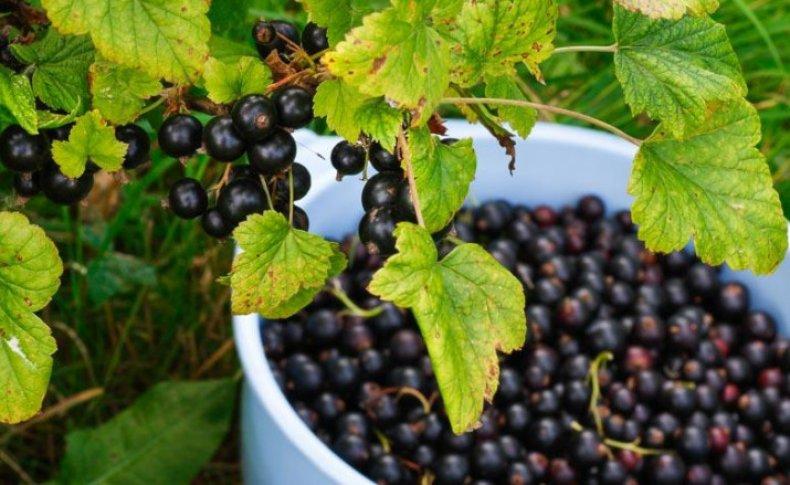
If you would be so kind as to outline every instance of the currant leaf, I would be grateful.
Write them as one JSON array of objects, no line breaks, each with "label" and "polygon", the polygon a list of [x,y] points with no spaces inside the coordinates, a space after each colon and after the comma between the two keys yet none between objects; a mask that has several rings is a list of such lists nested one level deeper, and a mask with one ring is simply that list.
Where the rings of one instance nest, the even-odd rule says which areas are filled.
[{"label": "currant leaf", "polygon": [[68,484],[101,483],[130,484],[155,483],[189,483],[211,457],[226,435],[232,419],[237,386],[234,379],[188,382],[163,382],[156,385],[142,395],[130,406],[99,427],[71,431],[66,438],[66,451],[61,463],[58,483]]},{"label": "currant leaf", "polygon": [[243,57],[255,57],[258,55],[255,48],[246,43],[239,42],[216,35],[212,35],[209,41],[209,48],[212,57],[224,63],[233,64]]},{"label": "currant leaf", "polygon": [[210,25],[206,15],[209,7],[209,2],[202,0],[42,0],[42,4],[54,26],[64,34],[89,34],[97,50],[108,60],[131,67],[139,68],[153,77],[175,82],[185,82],[198,80],[208,57],[208,42],[210,35]]},{"label": "currant leaf", "polygon": [[432,135],[426,127],[410,130],[409,143],[412,160],[412,167],[426,227],[431,232],[439,231],[447,225],[466,199],[471,182],[474,178],[476,167],[476,158],[471,139],[460,140],[450,145],[442,143],[439,138]]},{"label": "currant leaf", "polygon": [[[508,123],[522,138],[526,139],[537,121],[537,111],[532,108],[525,108],[510,106],[500,106],[498,109],[499,118]],[[486,97],[527,101],[526,97],[516,84],[512,77],[502,76],[491,77],[486,81]]]},{"label": "currant leaf", "polygon": [[56,351],[56,343],[47,325],[36,316],[34,312],[41,310],[50,300],[59,287],[63,267],[54,243],[47,237],[42,229],[30,223],[24,215],[18,213],[0,212],[0,357],[0,387],[4,395],[0,402],[0,422],[15,423],[28,419],[39,410],[48,385],[52,364],[51,355]]},{"label": "currant leaf", "polygon": [[378,141],[386,149],[390,151],[394,149],[395,139],[401,127],[402,115],[398,110],[388,105],[383,97],[370,98],[362,94],[355,88],[340,80],[331,80],[323,82],[318,88],[314,100],[314,111],[316,115],[326,117],[327,125],[345,139],[352,141],[356,141],[362,133],[367,134]]},{"label": "currant leaf", "polygon": [[525,299],[522,284],[479,245],[462,243],[439,262],[435,244],[427,230],[410,223],[400,223],[395,230],[398,253],[390,258],[374,276],[368,290],[377,296],[413,311],[426,343],[448,417],[455,433],[465,432],[475,425],[483,409],[484,401],[492,399],[498,386],[499,368],[497,351],[511,352],[523,346],[526,336]]},{"label": "currant leaf", "polygon": [[453,82],[463,86],[473,86],[486,76],[515,75],[515,64],[523,61],[538,79],[542,79],[538,65],[552,54],[556,29],[557,7],[553,0],[481,0],[473,2],[465,2],[459,16],[442,30],[443,35],[452,42],[452,65],[451,74]]},{"label": "currant leaf", "polygon": [[723,26],[706,17],[686,17],[679,20],[653,20],[643,15],[615,7],[613,29],[618,45],[614,58],[616,75],[623,88],[625,99],[634,114],[645,112],[653,118],[665,122],[665,129],[677,134],[683,132],[686,124],[700,124],[705,120],[708,102],[737,98],[745,95],[746,87],[737,59]]},{"label": "currant leaf", "polygon": [[757,273],[769,273],[783,260],[787,249],[787,228],[777,192],[773,189],[771,175],[765,159],[755,147],[760,138],[760,121],[756,111],[746,100],[740,99],[710,105],[706,119],[701,125],[687,128],[680,139],[672,138],[663,122],[642,145],[635,160],[628,191],[636,198],[632,210],[634,220],[639,226],[639,235],[651,250],[666,252],[682,249],[693,237],[697,253],[702,260],[711,265],[726,263],[735,270],[750,268]]},{"label": "currant leaf", "polygon": [[71,131],[67,141],[55,141],[52,145],[52,153],[54,161],[59,165],[62,172],[68,177],[76,178],[82,175],[88,162],[92,161],[99,167],[108,171],[117,171],[122,167],[123,159],[128,146],[116,139],[114,129],[105,123],[98,111],[95,110],[87,113],[78,119]]},{"label": "currant leaf", "polygon": [[293,228],[281,213],[266,210],[265,214],[253,214],[234,231],[234,238],[244,251],[235,258],[231,275],[232,297],[232,309],[235,314],[259,313],[267,318],[285,318],[295,313],[310,302],[323,287],[327,279],[336,275],[345,267],[345,258],[339,250],[338,245],[327,241],[318,236]]},{"label": "currant leaf", "polygon": [[162,89],[162,85],[158,80],[139,70],[104,60],[99,60],[91,66],[90,72],[92,77],[91,92],[93,96],[94,107],[100,112],[103,118],[117,125],[129,123],[135,120],[145,105],[145,100],[159,93]]},{"label": "currant leaf", "polygon": [[29,80],[26,76],[15,74],[7,68],[0,66],[0,107],[5,107],[16,122],[28,132],[34,134],[38,132],[38,118],[35,106],[35,97]]},{"label": "currant leaf", "polygon": [[84,104],[84,100],[80,99],[76,106],[70,113],[62,114],[49,111],[37,110],[38,126],[39,130],[57,128],[72,123],[85,111]]},{"label": "currant leaf", "polygon": [[50,28],[41,39],[31,44],[12,44],[14,55],[26,64],[31,65],[33,70],[32,85],[35,95],[52,108],[67,111],[71,111],[81,104],[81,100],[88,99],[88,69],[94,59],[94,49],[89,39],[85,36],[65,36]]},{"label": "currant leaf", "polygon": [[389,6],[389,1],[385,0],[300,0],[312,21],[321,26],[327,28],[327,37],[332,47],[342,40],[348,31],[362,23],[362,19],[367,15]]},{"label": "currant leaf", "polygon": [[262,95],[272,81],[272,75],[268,67],[255,57],[240,57],[234,62],[226,63],[213,58],[209,59],[206,65],[204,74],[205,84],[210,99],[217,103],[230,103],[248,94],[258,93]]},{"label": "currant leaf", "polygon": [[337,44],[335,51],[326,53],[323,60],[332,73],[363,93],[371,97],[385,96],[403,107],[414,109],[418,108],[431,110],[441,97],[449,84],[449,48],[447,43],[431,25],[430,9],[435,2],[419,2],[400,0],[385,10],[366,16],[362,25],[351,30],[343,41]]},{"label": "currant leaf", "polygon": [[719,5],[718,0],[614,0],[615,3],[629,10],[639,12],[652,18],[657,18],[678,19],[684,16],[687,11],[692,14],[701,16],[715,11]]}]

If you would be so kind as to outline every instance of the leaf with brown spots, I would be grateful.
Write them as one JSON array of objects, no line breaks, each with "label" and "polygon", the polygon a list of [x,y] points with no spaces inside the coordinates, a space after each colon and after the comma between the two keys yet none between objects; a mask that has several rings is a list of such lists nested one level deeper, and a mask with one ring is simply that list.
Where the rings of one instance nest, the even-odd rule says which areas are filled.
[{"label": "leaf with brown spots", "polygon": [[475,244],[461,244],[439,261],[435,243],[427,230],[411,223],[400,223],[395,231],[398,251],[374,276],[368,291],[400,306],[412,309],[425,340],[453,432],[461,433],[474,427],[483,409],[484,401],[493,399],[499,380],[498,351],[509,353],[521,347],[526,339],[525,296],[520,282],[480,246]]}]

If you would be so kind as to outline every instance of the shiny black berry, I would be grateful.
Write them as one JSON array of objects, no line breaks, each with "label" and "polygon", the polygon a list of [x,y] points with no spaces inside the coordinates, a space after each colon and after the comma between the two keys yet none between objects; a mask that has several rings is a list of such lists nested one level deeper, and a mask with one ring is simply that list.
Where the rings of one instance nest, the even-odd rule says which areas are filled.
[{"label": "shiny black berry", "polygon": [[172,185],[169,193],[168,200],[170,209],[179,217],[186,219],[191,219],[200,216],[207,210],[208,204],[208,197],[206,192],[198,180],[190,178],[183,178]]},{"label": "shiny black berry", "polygon": [[359,226],[359,235],[360,239],[368,248],[373,254],[389,255],[395,253],[395,238],[393,233],[395,228],[396,222],[392,210],[386,206],[382,208],[374,209],[363,216]]},{"label": "shiny black berry", "polygon": [[300,128],[308,124],[313,118],[313,96],[306,90],[297,86],[287,86],[277,90],[272,94],[271,99],[276,109],[279,125],[290,128]]},{"label": "shiny black berry", "polygon": [[369,211],[375,208],[379,208],[392,205],[396,202],[399,190],[403,179],[402,175],[396,172],[381,172],[369,178],[364,187],[362,193],[362,204],[365,211]]},{"label": "shiny black berry", "polygon": [[93,175],[86,171],[83,175],[75,179],[70,178],[66,176],[53,164],[39,172],[38,180],[42,191],[47,198],[53,202],[64,205],[70,205],[78,202],[85,198],[90,193],[94,182]]},{"label": "shiny black berry", "polygon": [[227,162],[233,161],[241,157],[245,151],[245,144],[239,133],[238,133],[230,116],[226,115],[215,117],[208,122],[203,133],[203,142],[208,156],[218,161]]},{"label": "shiny black berry", "polygon": [[327,36],[327,29],[319,26],[312,22],[308,22],[302,33],[302,46],[307,53],[311,55],[314,55],[329,48],[329,44]]},{"label": "shiny black berry", "polygon": [[134,169],[140,166],[149,160],[151,143],[147,133],[142,128],[135,124],[128,124],[115,127],[115,136],[118,140],[127,144],[127,151],[124,157],[123,167],[126,169]]},{"label": "shiny black berry", "polygon": [[234,226],[242,221],[252,214],[263,212],[268,206],[262,186],[251,179],[243,178],[239,178],[231,182],[221,189],[217,204],[217,208],[224,219]]},{"label": "shiny black berry", "polygon": [[[291,165],[291,169],[293,176],[293,193],[294,201],[302,199],[309,191],[311,186],[311,176],[309,171],[304,165],[295,162]],[[275,189],[277,202],[279,204],[287,203],[290,199],[290,174],[286,172],[280,180],[279,178]]]},{"label": "shiny black berry", "polygon": [[201,217],[201,225],[204,231],[210,236],[219,239],[223,239],[227,237],[232,233],[233,225],[227,221],[225,219],[217,208],[213,208],[206,211]]},{"label": "shiny black berry", "polygon": [[202,142],[202,126],[199,120],[192,115],[178,114],[169,117],[163,123],[158,132],[158,139],[159,145],[163,152],[168,155],[174,157],[184,157],[193,155],[200,147]]},{"label": "shiny black berry", "polygon": [[340,176],[357,174],[361,172],[365,165],[365,151],[363,147],[351,144],[346,141],[342,141],[335,146],[331,153],[331,162],[333,166],[337,171]]},{"label": "shiny black berry", "polygon": [[248,142],[258,142],[267,138],[274,130],[278,122],[277,117],[276,108],[272,102],[268,97],[257,94],[249,94],[238,100],[234,105],[231,112],[231,116],[235,127],[240,136]]},{"label": "shiny black berry", "polygon": [[253,170],[262,175],[271,176],[283,171],[289,167],[293,162],[296,156],[296,144],[291,134],[283,129],[277,128],[272,134],[263,140],[252,144],[248,148],[247,152],[250,164]]},{"label": "shiny black berry", "polygon": [[374,142],[369,149],[369,156],[371,165],[379,172],[389,171],[398,172],[402,172],[402,169],[396,156],[382,147],[378,142]]},{"label": "shiny black berry", "polygon": [[50,141],[65,141],[67,140],[74,125],[74,123],[71,123],[55,128],[44,131],[47,137]]},{"label": "shiny black berry", "polygon": [[269,21],[259,20],[254,25],[252,31],[252,36],[260,56],[264,59],[273,51],[277,51],[281,58],[287,60],[293,49],[290,44],[299,45],[299,33],[295,26],[291,23],[277,20]]},{"label": "shiny black berry", "polygon": [[0,161],[8,169],[16,172],[31,173],[43,167],[49,156],[49,145],[45,136],[41,134],[35,135],[28,134],[20,125],[9,125],[0,135]]}]

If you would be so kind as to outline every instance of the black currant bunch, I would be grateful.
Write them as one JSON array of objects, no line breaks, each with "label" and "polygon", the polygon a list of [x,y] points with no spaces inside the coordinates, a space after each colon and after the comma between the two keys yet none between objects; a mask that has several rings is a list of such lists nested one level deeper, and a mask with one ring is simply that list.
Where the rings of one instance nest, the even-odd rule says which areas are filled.
[{"label": "black currant bunch", "polygon": [[[70,178],[62,173],[52,158],[51,151],[51,142],[67,140],[73,124],[46,130],[36,135],[31,135],[18,125],[10,125],[0,135],[0,161],[5,167],[14,172],[14,187],[18,197],[31,198],[42,192],[51,202],[63,205],[72,205],[87,197],[93,186],[95,173],[99,171],[99,167],[89,161],[83,174],[75,179]],[[128,145],[123,164],[124,169],[136,169],[149,160],[151,146],[149,137],[143,129],[133,123],[116,127],[115,134],[117,139]]]},{"label": "black currant bunch", "polygon": [[259,20],[253,25],[252,36],[260,56],[264,61],[271,53],[276,51],[281,59],[285,62],[290,62],[294,53],[300,46],[309,55],[314,56],[329,48],[326,30],[311,22],[307,24],[301,34],[294,24],[279,20]]}]

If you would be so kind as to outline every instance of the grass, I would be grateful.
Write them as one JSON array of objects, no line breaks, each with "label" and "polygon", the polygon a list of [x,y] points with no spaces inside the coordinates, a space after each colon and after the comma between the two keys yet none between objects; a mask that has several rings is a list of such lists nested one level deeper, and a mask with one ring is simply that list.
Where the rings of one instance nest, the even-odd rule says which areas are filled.
[{"label": "grass", "polygon": [[[207,181],[218,180],[222,167],[207,166],[205,159],[191,162],[183,171],[175,161],[157,158],[149,171],[134,175],[127,185],[112,176],[101,176],[88,204],[71,210],[56,208],[42,201],[33,201],[23,209],[33,221],[44,226],[57,243],[66,266],[62,288],[42,317],[51,324],[58,346],[50,389],[44,404],[46,418],[25,427],[0,427],[0,482],[43,481],[56,475],[67,431],[102,423],[125,407],[151,385],[165,379],[190,379],[232,375],[239,369],[232,347],[228,290],[214,281],[229,270],[233,248],[228,244],[217,244],[203,236],[196,223],[176,220],[160,205],[168,186],[184,172]],[[777,171],[776,182],[790,186],[786,65],[790,65],[787,42],[790,26],[786,3],[767,0],[725,0],[714,18],[724,23],[743,65],[750,89],[749,98],[758,106],[765,129],[761,147]],[[543,68],[549,85],[530,84],[538,101],[565,106],[603,119],[635,136],[646,137],[652,125],[644,118],[632,119],[611,68],[611,53],[562,53],[550,60]],[[609,1],[562,1],[557,45],[611,45]],[[199,477],[199,481],[234,482],[240,479],[235,431]],[[132,278],[133,272],[97,273],[94,262],[115,254],[127,255],[156,279]],[[102,303],[91,298],[89,284],[119,284],[121,291]],[[11,193],[8,173],[0,174],[0,194]],[[15,207],[10,196],[0,200],[0,207]],[[158,123],[155,112],[148,119],[155,127]],[[550,118],[565,123],[577,123],[561,117]],[[109,276],[121,276],[120,283]]]}]

